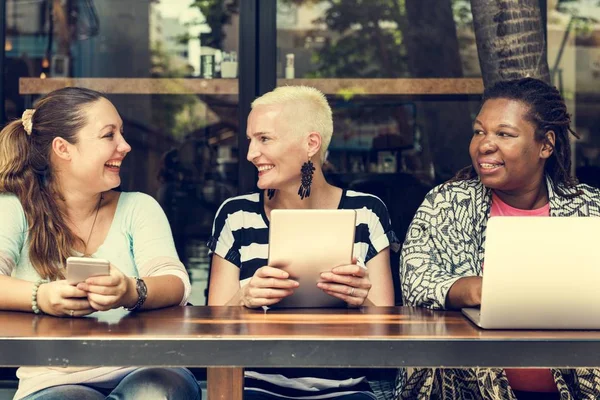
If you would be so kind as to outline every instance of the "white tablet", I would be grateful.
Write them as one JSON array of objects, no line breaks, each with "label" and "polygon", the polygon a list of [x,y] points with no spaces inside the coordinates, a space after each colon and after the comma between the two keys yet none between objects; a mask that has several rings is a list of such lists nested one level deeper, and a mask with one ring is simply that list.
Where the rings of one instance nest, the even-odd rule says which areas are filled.
[{"label": "white tablet", "polygon": [[291,279],[299,281],[300,285],[291,296],[272,306],[274,308],[284,308],[347,307],[345,302],[327,294],[317,287],[322,272],[329,271],[338,266],[351,264],[353,254],[356,220],[356,210],[272,210],[270,220],[269,243],[269,256],[268,265],[282,269],[289,273]]}]

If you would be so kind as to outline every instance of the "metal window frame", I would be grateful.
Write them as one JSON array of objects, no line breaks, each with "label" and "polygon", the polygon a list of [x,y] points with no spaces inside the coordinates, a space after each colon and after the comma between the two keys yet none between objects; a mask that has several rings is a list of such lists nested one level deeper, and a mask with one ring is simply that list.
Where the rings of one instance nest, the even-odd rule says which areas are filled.
[{"label": "metal window frame", "polygon": [[246,138],[247,118],[250,111],[252,101],[257,97],[276,88],[276,13],[277,7],[276,0],[242,0],[240,6],[239,55],[240,74],[239,79],[239,120],[238,143],[239,154],[238,177],[238,193],[243,194],[254,190],[257,177],[256,168],[245,159],[248,151],[248,142]]},{"label": "metal window frame", "polygon": [[[256,97],[276,88],[276,73],[277,23],[276,19],[277,11],[277,0],[242,0],[240,4],[239,55],[240,70],[239,75],[239,120],[238,143],[239,152],[238,179],[238,193],[245,193],[254,189],[256,180],[256,169],[245,159],[248,149],[248,144],[246,139],[247,117],[250,111],[252,102]],[[0,0],[0,44],[4,44],[6,40],[6,0]],[[0,78],[0,122],[3,126],[6,122],[5,103],[5,80]],[[547,0],[539,0],[545,35],[547,36]],[[0,54],[0,77],[4,77],[6,68],[5,55],[5,46],[3,45]]]}]

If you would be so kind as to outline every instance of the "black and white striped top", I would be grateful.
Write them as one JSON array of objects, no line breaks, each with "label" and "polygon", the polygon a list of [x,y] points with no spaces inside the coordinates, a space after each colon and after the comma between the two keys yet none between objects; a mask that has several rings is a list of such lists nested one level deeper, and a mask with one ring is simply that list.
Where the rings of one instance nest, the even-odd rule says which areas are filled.
[{"label": "black and white striped top", "polygon": [[[236,197],[226,200],[219,209],[215,218],[212,235],[208,243],[211,255],[216,254],[240,268],[240,282],[250,279],[257,269],[267,265],[268,255],[269,222],[265,214],[263,192]],[[246,372],[245,390],[256,390],[290,398],[323,399],[358,392],[369,392],[370,388],[362,370],[338,369],[262,369]],[[344,189],[338,209],[353,209],[357,211],[354,250],[354,255],[364,266],[378,253],[389,246],[394,252],[398,250],[399,242],[392,228],[390,218],[385,204],[376,196]]]}]

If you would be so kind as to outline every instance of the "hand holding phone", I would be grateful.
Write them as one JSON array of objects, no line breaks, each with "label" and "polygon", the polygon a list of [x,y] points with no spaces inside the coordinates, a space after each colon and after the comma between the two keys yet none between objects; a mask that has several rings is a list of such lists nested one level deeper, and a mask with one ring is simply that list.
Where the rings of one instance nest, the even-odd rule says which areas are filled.
[{"label": "hand holding phone", "polygon": [[95,276],[77,284],[76,288],[87,292],[87,298],[92,308],[98,311],[104,311],[121,307],[131,308],[138,301],[138,296],[135,279],[127,276],[115,266],[111,264],[109,267],[109,271],[108,275],[102,276]]},{"label": "hand holding phone", "polygon": [[87,293],[70,284],[65,280],[58,280],[47,283],[43,283],[39,287],[37,295],[38,308],[46,314],[56,316],[61,316],[80,317],[96,311],[91,305],[87,298]]},{"label": "hand holding phone", "polygon": [[109,275],[110,271],[110,265],[109,261],[105,259],[81,257],[69,257],[67,260],[67,283],[74,285],[83,282],[90,277],[97,276]]}]

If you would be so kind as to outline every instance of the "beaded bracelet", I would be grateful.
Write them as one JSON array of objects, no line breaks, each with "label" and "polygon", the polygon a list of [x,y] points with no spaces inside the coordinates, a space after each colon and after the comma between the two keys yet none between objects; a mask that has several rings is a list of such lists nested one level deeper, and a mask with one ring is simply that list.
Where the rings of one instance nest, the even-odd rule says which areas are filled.
[{"label": "beaded bracelet", "polygon": [[45,279],[41,279],[36,282],[35,282],[32,293],[32,302],[31,307],[34,313],[39,314],[43,312],[38,308],[37,298],[38,290],[40,285],[49,281]]}]

